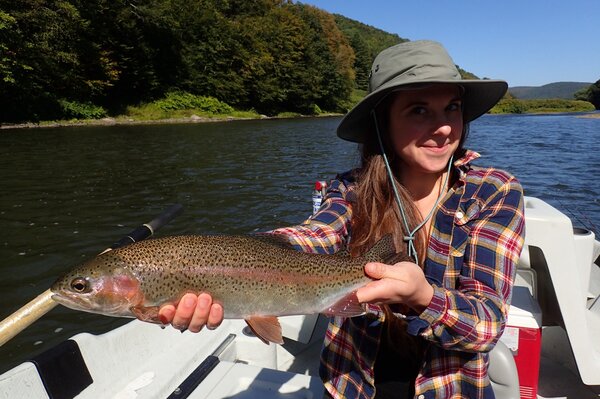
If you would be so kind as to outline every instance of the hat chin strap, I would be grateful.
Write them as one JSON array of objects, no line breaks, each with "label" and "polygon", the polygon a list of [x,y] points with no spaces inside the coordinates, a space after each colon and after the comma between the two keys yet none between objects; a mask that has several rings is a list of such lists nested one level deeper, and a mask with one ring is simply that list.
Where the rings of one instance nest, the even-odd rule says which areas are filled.
[{"label": "hat chin strap", "polygon": [[414,242],[416,238],[415,235],[419,229],[421,229],[432,216],[439,203],[444,195],[446,186],[447,186],[451,169],[453,162],[453,153],[451,156],[448,163],[447,171],[441,191],[434,205],[424,220],[411,231],[407,220],[406,213],[398,192],[393,174],[386,154],[384,148],[378,125],[376,114],[374,109],[372,109],[371,114],[373,118],[379,145],[393,190],[396,202],[400,210],[405,231],[409,234],[402,239],[408,244],[408,255],[414,259],[416,264],[419,264],[418,256]]}]

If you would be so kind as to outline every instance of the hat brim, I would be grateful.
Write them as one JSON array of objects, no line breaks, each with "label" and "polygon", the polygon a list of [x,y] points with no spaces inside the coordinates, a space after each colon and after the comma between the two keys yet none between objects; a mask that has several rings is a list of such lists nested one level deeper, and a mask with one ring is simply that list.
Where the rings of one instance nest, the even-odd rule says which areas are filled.
[{"label": "hat brim", "polygon": [[467,123],[488,112],[505,94],[508,88],[507,82],[499,80],[435,80],[433,81],[421,81],[417,84],[399,85],[392,81],[369,94],[347,113],[340,123],[337,129],[337,135],[341,138],[352,142],[363,143],[368,135],[375,134],[371,110],[393,91],[401,89],[410,89],[410,87],[437,84],[450,84],[459,85],[465,89],[462,97],[463,105],[463,121]]}]

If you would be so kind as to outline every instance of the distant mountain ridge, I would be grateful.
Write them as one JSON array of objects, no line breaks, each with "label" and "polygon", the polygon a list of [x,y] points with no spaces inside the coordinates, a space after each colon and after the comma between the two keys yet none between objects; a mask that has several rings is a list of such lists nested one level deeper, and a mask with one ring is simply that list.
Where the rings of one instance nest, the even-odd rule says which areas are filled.
[{"label": "distant mountain ridge", "polygon": [[574,94],[580,90],[588,87],[594,83],[582,82],[556,82],[536,87],[532,86],[522,86],[510,87],[509,91],[515,98],[520,99],[570,99],[570,100],[574,99]]}]

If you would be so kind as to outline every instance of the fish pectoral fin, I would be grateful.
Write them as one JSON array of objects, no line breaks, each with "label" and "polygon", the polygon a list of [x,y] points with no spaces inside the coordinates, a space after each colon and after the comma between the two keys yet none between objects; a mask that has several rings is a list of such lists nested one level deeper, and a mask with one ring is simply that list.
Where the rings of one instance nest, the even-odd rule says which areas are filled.
[{"label": "fish pectoral fin", "polygon": [[283,344],[283,342],[281,326],[277,317],[273,316],[252,316],[244,320],[248,325],[254,334],[265,343],[268,344],[271,342],[278,344]]},{"label": "fish pectoral fin", "polygon": [[154,306],[148,307],[137,305],[139,306],[134,306],[130,308],[131,312],[135,315],[136,318],[142,321],[147,322],[158,324],[162,324],[162,323],[159,317],[159,306]]},{"label": "fish pectoral fin", "polygon": [[321,313],[329,317],[336,316],[348,317],[352,317],[362,315],[366,313],[364,306],[359,302],[355,291],[345,296],[332,305],[320,312]]}]

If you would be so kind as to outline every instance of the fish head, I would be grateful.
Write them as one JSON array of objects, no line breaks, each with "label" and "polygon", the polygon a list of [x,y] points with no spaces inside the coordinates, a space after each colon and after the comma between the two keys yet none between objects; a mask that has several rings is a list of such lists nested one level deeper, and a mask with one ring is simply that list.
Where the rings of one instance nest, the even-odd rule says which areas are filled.
[{"label": "fish head", "polygon": [[139,281],[123,261],[109,253],[105,253],[91,260],[68,272],[57,280],[51,287],[52,298],[60,304],[72,309],[112,316],[133,317],[130,308],[140,304],[143,300],[143,295],[140,289]]}]

